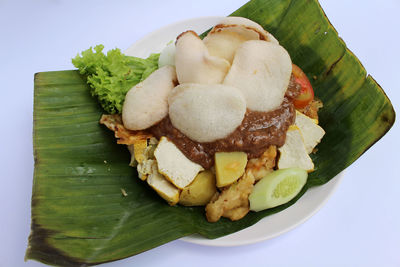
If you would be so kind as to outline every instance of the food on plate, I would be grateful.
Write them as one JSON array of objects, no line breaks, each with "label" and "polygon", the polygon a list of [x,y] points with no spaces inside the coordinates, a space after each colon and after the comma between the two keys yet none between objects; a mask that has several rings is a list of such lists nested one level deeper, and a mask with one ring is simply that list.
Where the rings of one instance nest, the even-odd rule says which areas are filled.
[{"label": "food on plate", "polygon": [[202,206],[206,205],[217,191],[216,186],[216,182],[215,175],[211,170],[207,170],[199,173],[195,178],[191,184],[185,187],[182,191],[180,195],[179,204],[186,206]]},{"label": "food on plate", "polygon": [[298,168],[288,168],[274,171],[262,178],[254,187],[250,195],[249,194],[250,209],[254,211],[259,211],[278,206],[286,203],[295,197],[301,190],[306,183],[308,174],[304,169]]},{"label": "food on plate", "polygon": [[[148,67],[142,69],[144,79],[139,78],[130,90],[122,89],[126,93],[122,110],[119,104],[121,97],[114,103],[108,103],[106,111],[115,111],[113,115],[103,115],[100,122],[116,133],[117,143],[127,145],[131,155],[130,165],[136,167],[140,179],[152,188],[171,205],[204,206],[208,222],[217,222],[222,216],[234,221],[243,218],[250,210],[257,211],[281,205],[291,200],[300,192],[307,180],[307,173],[314,171],[314,164],[310,155],[326,133],[318,124],[318,111],[322,106],[322,102],[316,98],[307,76],[297,65],[293,64],[289,54],[272,35],[255,22],[239,17],[230,17],[224,19],[212,29],[203,40],[194,32],[189,29],[176,37],[175,43],[168,44],[159,57],[153,56],[140,62]],[[76,58],[77,62],[86,62],[98,56],[85,52],[90,58]],[[152,62],[157,57],[158,67],[151,70]],[[125,59],[119,54],[118,59]],[[100,103],[102,98],[98,95]]]},{"label": "food on plate", "polygon": [[194,141],[178,130],[172,124],[169,116],[156,125],[150,128],[150,132],[157,138],[161,138],[162,136],[166,136],[175,143],[184,154],[193,161],[200,164],[206,169],[210,169],[214,164],[214,154],[218,151],[243,151],[248,154],[249,158],[258,158],[267,150],[270,145],[274,145],[279,147],[283,145],[285,141],[285,134],[290,125],[294,123],[295,117],[295,111],[294,107],[286,97],[280,107],[274,111],[268,112],[254,112],[247,110],[244,118],[241,124],[230,134],[225,138],[210,142],[203,143]]},{"label": "food on plate", "polygon": [[241,177],[244,173],[247,162],[247,154],[244,152],[216,152],[215,155],[215,167],[217,186],[220,187],[224,187],[229,185],[233,183]]}]

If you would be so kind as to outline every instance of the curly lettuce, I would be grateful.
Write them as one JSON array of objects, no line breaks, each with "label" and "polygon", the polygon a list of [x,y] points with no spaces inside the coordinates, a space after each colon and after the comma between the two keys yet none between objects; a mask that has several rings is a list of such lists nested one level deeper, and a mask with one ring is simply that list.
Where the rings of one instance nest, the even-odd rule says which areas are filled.
[{"label": "curly lettuce", "polygon": [[97,97],[98,101],[104,110],[110,114],[122,113],[122,108],[126,93],[135,85],[145,79],[154,71],[158,68],[158,62],[159,54],[151,54],[148,58],[144,59],[125,55],[118,49],[109,50],[106,55],[103,53],[104,45],[96,45],[93,50],[92,47],[84,51],[79,55],[72,59],[72,64],[79,69],[79,72],[87,77],[87,82],[90,87],[92,96]]}]

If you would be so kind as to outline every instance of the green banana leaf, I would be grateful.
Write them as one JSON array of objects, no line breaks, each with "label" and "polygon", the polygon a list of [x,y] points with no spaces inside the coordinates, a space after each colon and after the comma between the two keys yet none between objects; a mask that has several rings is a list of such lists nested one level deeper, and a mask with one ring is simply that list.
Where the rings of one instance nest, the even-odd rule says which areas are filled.
[{"label": "green banana leaf", "polygon": [[[34,150],[35,166],[32,201],[32,230],[26,255],[26,259],[34,259],[48,264],[73,266],[98,264],[131,256],[181,237],[197,233],[209,238],[215,238],[232,233],[252,225],[264,217],[282,210],[291,205],[311,187],[324,184],[352,163],[387,132],[395,121],[395,115],[392,105],[378,84],[367,73],[359,61],[348,49],[326,17],[317,0],[304,1],[294,0],[252,0],[232,14],[254,20],[270,31],[290,53],[294,63],[302,67],[309,77],[317,95],[325,104],[320,113],[320,123],[327,133],[313,158],[317,170],[310,174],[307,184],[299,195],[289,203],[266,211],[248,214],[244,219],[234,222],[224,219],[216,223],[207,223],[203,208],[171,207],[143,182],[137,178],[136,170],[128,166],[130,155],[125,146],[117,145],[113,134],[98,123],[102,110],[90,95],[85,79],[76,71],[43,72],[35,74],[34,111]],[[126,198],[121,193],[121,188],[127,192]]]}]

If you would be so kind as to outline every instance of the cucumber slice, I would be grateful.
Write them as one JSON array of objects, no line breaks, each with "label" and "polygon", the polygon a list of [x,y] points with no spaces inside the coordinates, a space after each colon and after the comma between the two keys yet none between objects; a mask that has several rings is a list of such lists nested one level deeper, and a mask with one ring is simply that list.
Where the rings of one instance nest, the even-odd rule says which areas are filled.
[{"label": "cucumber slice", "polygon": [[298,168],[289,168],[285,169],[281,169],[270,173],[260,180],[254,187],[252,192],[249,196],[250,210],[259,211],[275,207],[287,203],[299,193],[307,181],[308,174],[305,170]]}]

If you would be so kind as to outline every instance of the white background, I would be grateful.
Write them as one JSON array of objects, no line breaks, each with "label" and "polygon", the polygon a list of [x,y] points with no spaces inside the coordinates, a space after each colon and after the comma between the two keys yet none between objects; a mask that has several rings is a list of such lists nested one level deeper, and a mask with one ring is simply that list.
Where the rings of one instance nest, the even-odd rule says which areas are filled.
[{"label": "white background", "polygon": [[[0,205],[1,209],[0,228],[0,266],[44,266],[36,261],[23,262],[30,228],[30,204],[33,169],[32,140],[33,74],[42,71],[72,69],[71,58],[81,51],[102,42],[109,49],[117,47],[123,50],[146,34],[162,26],[188,18],[214,15],[221,16],[228,15],[246,2],[242,0],[162,1],[108,1],[102,0],[74,1],[51,0],[17,1],[0,0],[0,126],[0,158],[1,182]],[[400,128],[396,122],[389,133],[346,170],[345,176],[334,195],[320,211],[305,223],[282,236],[256,244],[230,248],[219,248],[194,245],[178,240],[130,258],[103,265],[108,266],[244,266],[377,266],[400,266],[400,176],[399,172]],[[328,17],[348,46],[359,58],[367,70],[384,89],[397,111],[400,106],[399,66],[400,2],[396,0],[368,1],[325,0],[320,2]]]}]

